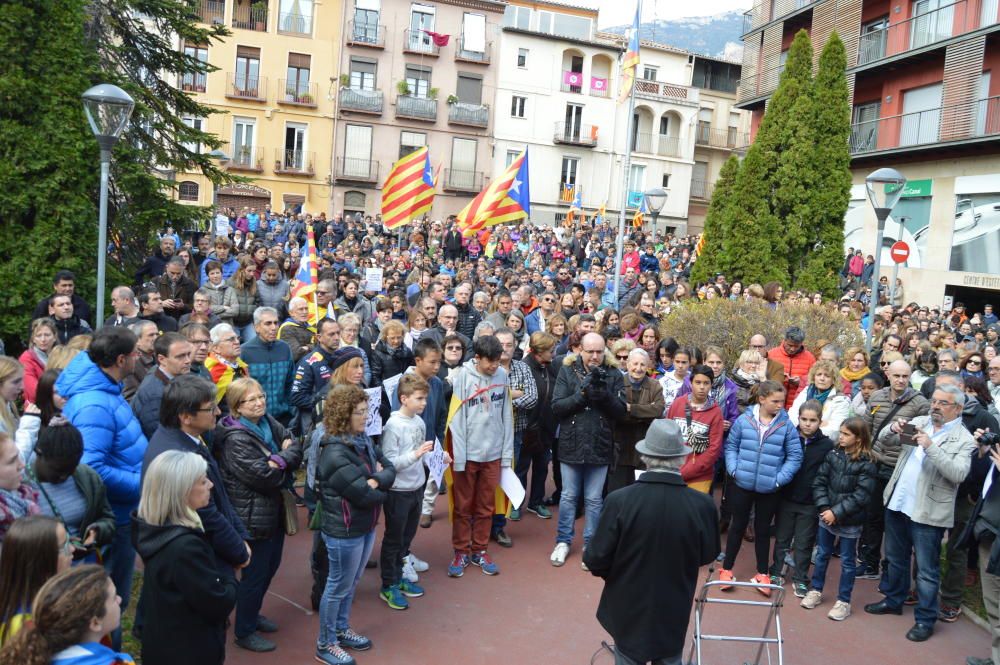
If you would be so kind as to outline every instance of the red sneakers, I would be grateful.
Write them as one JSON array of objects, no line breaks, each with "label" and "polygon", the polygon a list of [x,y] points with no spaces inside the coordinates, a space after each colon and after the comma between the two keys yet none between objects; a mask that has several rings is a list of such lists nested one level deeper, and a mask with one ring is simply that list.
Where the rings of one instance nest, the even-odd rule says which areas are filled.
[{"label": "red sneakers", "polygon": [[[752,577],[750,581],[755,584],[762,585],[771,585],[771,580],[769,575],[762,573],[758,573]],[[756,590],[766,597],[770,597],[771,593],[770,589],[760,585]]]},{"label": "red sneakers", "polygon": [[[719,581],[726,582],[730,582],[735,580],[735,576],[731,570],[721,569],[719,575]],[[733,589],[732,585],[722,585],[718,588],[723,591],[728,591]]]}]

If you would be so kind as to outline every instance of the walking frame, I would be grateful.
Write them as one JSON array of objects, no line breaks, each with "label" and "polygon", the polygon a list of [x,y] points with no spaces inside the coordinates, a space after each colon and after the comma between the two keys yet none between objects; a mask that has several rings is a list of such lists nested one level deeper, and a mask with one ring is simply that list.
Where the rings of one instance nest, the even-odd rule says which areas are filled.
[{"label": "walking frame", "polygon": [[[750,582],[726,582],[712,579],[716,566],[713,562],[709,567],[705,582],[695,599],[695,623],[694,634],[688,661],[697,665],[706,665],[702,653],[702,641],[743,642],[759,644],[753,665],[760,665],[762,655],[767,647],[767,663],[771,663],[771,644],[776,645],[777,657],[777,665],[783,665],[783,641],[780,616],[780,610],[783,605],[785,590],[782,586],[773,584],[762,585]],[[703,632],[703,616],[705,609],[709,604],[722,604],[768,608],[768,615],[763,631],[760,636],[708,634]],[[720,590],[722,586],[751,590],[756,594],[758,589],[769,589],[772,595],[766,600],[751,600],[709,596],[712,589]],[[772,637],[772,622],[774,626]]]}]

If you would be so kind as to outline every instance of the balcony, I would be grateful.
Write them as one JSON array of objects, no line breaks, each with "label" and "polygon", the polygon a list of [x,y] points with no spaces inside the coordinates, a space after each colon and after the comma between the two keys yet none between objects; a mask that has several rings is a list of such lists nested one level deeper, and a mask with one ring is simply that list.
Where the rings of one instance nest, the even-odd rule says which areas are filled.
[{"label": "balcony", "polygon": [[572,203],[575,197],[575,184],[560,181],[559,186],[559,197],[558,195],[559,202],[568,204]]},{"label": "balcony", "polygon": [[377,182],[379,174],[379,162],[369,159],[345,157],[341,156],[336,158],[335,163],[334,176],[336,180],[347,182],[364,183],[369,183],[373,184]]},{"label": "balcony", "polygon": [[671,102],[686,105],[697,105],[699,101],[699,90],[690,87],[643,79],[635,79],[635,96],[663,102]]},{"label": "balcony", "polygon": [[702,146],[727,150],[739,150],[748,146],[748,135],[734,127],[724,128],[712,128],[710,122],[699,121],[696,128],[695,141],[696,146]]},{"label": "balcony", "polygon": [[312,17],[301,14],[289,12],[279,14],[277,29],[279,33],[301,36],[310,36],[312,32]]},{"label": "balcony", "polygon": [[445,191],[468,192],[478,192],[482,190],[484,185],[484,175],[482,171],[477,171],[454,169],[444,169],[444,183],[443,188]]},{"label": "balcony", "polygon": [[940,143],[951,143],[1000,136],[1000,96],[986,98],[912,113],[902,114],[852,124],[850,139],[850,153],[855,156],[884,151],[894,151],[906,148],[918,148]]},{"label": "balcony", "polygon": [[315,172],[314,165],[315,153],[311,151],[306,151],[291,149],[275,149],[275,159],[274,174],[314,176]]},{"label": "balcony", "polygon": [[404,40],[403,49],[404,53],[410,53],[433,57],[438,57],[440,53],[440,49],[427,34],[419,30],[406,29],[404,32]]},{"label": "balcony", "polygon": [[457,41],[455,53],[455,61],[479,64],[489,64],[491,61],[491,55],[492,43],[485,43],[482,51],[468,50],[465,48],[464,36],[460,36]]},{"label": "balcony", "polygon": [[267,7],[261,3],[261,5],[244,3],[233,5],[232,26],[234,28],[263,32],[267,32],[268,11]]},{"label": "balcony", "polygon": [[578,94],[583,94],[584,77],[582,72],[563,71],[560,86],[560,91]]},{"label": "balcony", "polygon": [[756,4],[743,15],[743,35],[774,21],[778,20],[816,3],[818,0],[772,0],[768,3]]},{"label": "balcony", "polygon": [[339,106],[341,110],[352,111],[377,115],[381,115],[383,108],[383,92],[380,90],[363,90],[347,88],[341,88],[339,95]]},{"label": "balcony", "polygon": [[237,146],[231,158],[226,164],[227,169],[232,171],[263,172],[263,148],[255,148],[248,146]]},{"label": "balcony", "polygon": [[598,127],[593,125],[589,125],[573,123],[556,122],[553,138],[554,143],[580,146],[585,147],[593,147],[597,145],[598,137]]},{"label": "balcony", "polygon": [[418,97],[410,95],[399,95],[397,98],[396,111],[396,117],[424,121],[435,122],[437,118],[437,100],[424,97]]},{"label": "balcony", "polygon": [[278,96],[277,102],[280,104],[313,108],[317,108],[317,84],[314,82],[300,82],[280,80],[278,81],[279,89],[284,93]]},{"label": "balcony", "polygon": [[230,72],[227,75],[227,80],[226,97],[241,100],[262,102],[266,101],[267,87],[267,79],[263,77],[250,77]]},{"label": "balcony", "polygon": [[207,75],[204,73],[188,73],[180,76],[180,87],[184,92],[202,93],[206,92],[207,82]]},{"label": "balcony", "polygon": [[471,104],[460,102],[454,102],[449,104],[448,119],[449,124],[469,126],[473,127],[486,128],[489,123],[489,105]]},{"label": "balcony", "polygon": [[652,153],[653,138],[653,134],[644,132],[638,132],[633,135],[633,139],[630,147],[633,152],[648,153]]},{"label": "balcony", "polygon": [[985,0],[981,3],[971,3],[967,0],[959,0],[929,11],[889,25],[881,29],[862,34],[859,39],[857,66],[867,65],[886,58],[931,46],[939,42],[997,23],[997,0]]},{"label": "balcony", "polygon": [[758,72],[744,68],[744,73],[741,79],[738,94],[738,103],[744,103],[745,101],[768,95],[775,91],[777,87],[784,69],[784,62]]},{"label": "balcony", "polygon": [[661,156],[670,157],[681,157],[681,147],[679,137],[664,135],[659,135],[659,139],[657,147],[657,154]]},{"label": "balcony", "polygon": [[369,23],[361,23],[351,20],[348,24],[346,35],[346,43],[351,46],[367,47],[371,48],[384,49],[384,45],[385,25]]},{"label": "balcony", "polygon": [[706,200],[710,199],[714,187],[714,183],[703,179],[692,179],[690,187],[690,198]]},{"label": "balcony", "polygon": [[193,8],[201,23],[212,25],[224,25],[225,3],[223,0],[199,0],[195,4]]}]

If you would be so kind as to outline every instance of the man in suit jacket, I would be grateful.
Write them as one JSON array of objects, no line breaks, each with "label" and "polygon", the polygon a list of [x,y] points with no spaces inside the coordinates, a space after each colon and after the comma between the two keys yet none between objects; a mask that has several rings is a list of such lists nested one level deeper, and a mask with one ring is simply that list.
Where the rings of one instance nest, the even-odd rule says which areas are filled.
[{"label": "man in suit jacket", "polygon": [[653,422],[643,440],[636,443],[636,450],[648,469],[634,484],[610,493],[606,499],[598,527],[583,556],[584,566],[606,581],[596,616],[615,641],[616,665],[631,665],[650,662],[660,665],[680,665],[699,568],[713,561],[721,549],[716,508],[709,495],[687,488],[678,471],[692,450],[684,443],[680,428],[674,421],[660,419]]}]

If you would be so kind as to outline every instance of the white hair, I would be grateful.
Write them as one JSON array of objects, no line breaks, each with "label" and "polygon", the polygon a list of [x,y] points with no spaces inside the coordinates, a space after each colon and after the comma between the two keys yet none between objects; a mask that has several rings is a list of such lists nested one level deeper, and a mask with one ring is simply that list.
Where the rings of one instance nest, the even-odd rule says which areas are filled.
[{"label": "white hair", "polygon": [[290,299],[288,303],[288,308],[290,309],[299,306],[303,304],[307,305],[310,303],[306,299],[302,297],[297,296]]},{"label": "white hair", "polygon": [[155,458],[147,469],[142,485],[142,491],[138,509],[138,516],[148,523],[155,526],[180,525],[202,530],[202,523],[197,513],[188,504],[187,499],[193,487],[207,472],[207,463],[204,458],[195,453],[176,450],[171,450],[162,453]]},{"label": "white hair", "polygon": [[663,470],[678,471],[683,465],[687,458],[684,456],[677,456],[668,458],[654,457],[640,454],[640,459],[648,470]]},{"label": "white hair", "polygon": [[631,350],[628,355],[628,361],[630,361],[635,357],[640,357],[649,365],[651,361],[648,353],[644,349],[636,347]]},{"label": "white hair", "polygon": [[211,343],[214,345],[221,343],[224,336],[228,333],[236,334],[235,328],[231,324],[225,323],[221,323],[211,328],[210,335]]},{"label": "white hair", "polygon": [[278,315],[278,311],[274,307],[262,306],[257,308],[256,308],[253,314],[253,322],[254,326],[259,326],[262,318],[265,314],[273,314],[277,319]]}]

